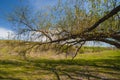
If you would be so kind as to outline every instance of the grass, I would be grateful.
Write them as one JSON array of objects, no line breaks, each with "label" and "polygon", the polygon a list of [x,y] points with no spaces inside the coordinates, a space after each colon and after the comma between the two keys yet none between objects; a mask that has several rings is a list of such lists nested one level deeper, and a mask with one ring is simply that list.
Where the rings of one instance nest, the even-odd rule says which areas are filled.
[{"label": "grass", "polygon": [[[0,40],[0,80],[59,80],[59,78],[62,80],[119,80],[120,78],[120,50],[115,49],[113,50],[109,48],[99,47],[83,47],[80,52],[83,54],[78,54],[73,61],[71,58],[71,56],[65,57],[65,53],[57,55],[56,55],[55,51],[52,50],[44,51],[33,52],[27,55],[27,59],[26,60],[24,59],[20,56],[16,54],[16,53],[20,51],[19,49],[22,49],[26,46],[20,47],[16,47],[15,46],[14,51],[12,47],[7,45],[11,42],[9,40],[3,41],[5,40]],[[14,46],[13,44],[17,45],[16,42],[12,41],[13,43],[12,45]]]},{"label": "grass", "polygon": [[2,53],[2,57],[0,59],[0,80],[56,80],[58,79],[57,75],[59,75],[60,79],[63,80],[73,80],[77,79],[88,80],[99,80],[103,79],[110,80],[119,80],[120,78],[120,50],[105,50],[101,52],[90,53],[82,54],[78,54],[78,56],[73,60],[72,60],[69,58],[66,59],[57,57],[57,59],[52,59],[52,57],[49,58],[46,56],[42,58],[43,57],[30,57],[26,60],[21,59],[20,57],[16,55],[5,54],[3,55]]}]

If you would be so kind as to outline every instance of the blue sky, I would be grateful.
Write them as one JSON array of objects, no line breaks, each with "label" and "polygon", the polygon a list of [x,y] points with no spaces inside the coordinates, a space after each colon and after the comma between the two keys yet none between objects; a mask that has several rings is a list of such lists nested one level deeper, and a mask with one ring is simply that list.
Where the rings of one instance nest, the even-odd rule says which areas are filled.
[{"label": "blue sky", "polygon": [[[9,16],[9,12],[10,14],[13,10],[14,11],[15,8],[19,6],[25,5],[29,5],[32,6],[33,10],[35,11],[39,10],[44,9],[50,5],[51,6],[56,4],[58,0],[0,0],[0,39],[7,39],[8,37],[8,33],[10,33],[14,34],[14,31],[12,31],[12,27],[14,26],[10,25],[10,23],[6,20],[7,16],[8,14]],[[66,0],[62,0],[64,1]]]},{"label": "blue sky", "polygon": [[0,38],[6,38],[8,36],[8,32],[12,32],[11,26],[12,27],[8,22],[6,19],[7,19],[7,17],[8,13],[12,12],[14,8],[18,5],[20,5],[20,0],[0,0]]},{"label": "blue sky", "polygon": [[32,6],[34,10],[45,9],[43,8],[49,5],[51,6],[56,4],[57,2],[57,0],[0,0],[0,38],[3,37],[3,38],[7,36],[8,32],[13,32],[12,29],[13,26],[8,22],[6,18],[8,17],[6,16],[10,14],[8,13],[11,13],[16,7],[24,5],[28,5]]},{"label": "blue sky", "polygon": [[15,6],[20,5],[20,1],[18,0],[0,0],[0,28],[5,28],[10,29],[10,27],[6,19],[8,14],[9,13],[13,11],[14,7],[17,7]]}]

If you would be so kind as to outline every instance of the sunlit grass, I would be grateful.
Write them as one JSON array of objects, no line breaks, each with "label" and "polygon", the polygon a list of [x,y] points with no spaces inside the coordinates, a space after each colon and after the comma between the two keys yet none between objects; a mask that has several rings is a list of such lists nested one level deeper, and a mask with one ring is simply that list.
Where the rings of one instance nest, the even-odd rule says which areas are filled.
[{"label": "sunlit grass", "polygon": [[93,59],[91,60],[96,59],[114,59],[115,55],[117,57],[119,54],[120,56],[120,50],[104,50],[106,51],[103,50],[102,52],[98,52],[92,53],[91,52],[86,54],[78,54],[78,56],[74,59],[81,59],[90,60]]}]

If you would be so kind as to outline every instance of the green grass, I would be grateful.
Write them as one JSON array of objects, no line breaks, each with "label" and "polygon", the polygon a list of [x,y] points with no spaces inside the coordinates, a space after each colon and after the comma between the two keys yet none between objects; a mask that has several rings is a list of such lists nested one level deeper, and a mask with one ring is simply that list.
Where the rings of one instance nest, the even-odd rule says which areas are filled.
[{"label": "green grass", "polygon": [[90,53],[82,54],[78,54],[78,56],[73,60],[70,59],[72,58],[68,58],[66,59],[62,58],[62,59],[58,57],[57,59],[48,58],[49,56],[47,58],[45,57],[30,57],[25,60],[22,59],[18,56],[17,55],[3,54],[0,53],[1,56],[0,61],[0,80],[57,80],[57,74],[59,74],[61,80],[73,80],[77,79],[88,80],[88,79],[95,80],[100,80],[104,79],[109,80],[111,79],[112,80],[120,79],[120,50],[104,50],[101,52]]}]

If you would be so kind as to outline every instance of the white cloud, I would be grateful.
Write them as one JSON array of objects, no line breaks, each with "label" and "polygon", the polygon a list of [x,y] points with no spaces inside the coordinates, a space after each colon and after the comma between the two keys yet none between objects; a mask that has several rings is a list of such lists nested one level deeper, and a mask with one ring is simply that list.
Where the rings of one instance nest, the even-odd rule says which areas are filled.
[{"label": "white cloud", "polygon": [[[41,41],[41,39],[37,37],[42,34],[38,33],[35,32],[33,36],[33,32],[31,32],[27,35],[28,34],[23,34],[19,35],[19,38],[17,34],[15,34],[15,32],[11,30],[4,28],[0,27],[0,39],[12,39],[10,40],[14,39],[18,40],[17,39],[23,40],[34,41]],[[43,41],[47,39],[45,38],[44,36],[42,39]],[[29,36],[28,37],[28,35],[29,35]]]},{"label": "white cloud", "polygon": [[[0,28],[0,39],[5,39],[12,38],[14,34],[15,33],[11,30],[6,29],[4,28]],[[9,36],[9,37],[8,38],[8,36]]]}]

